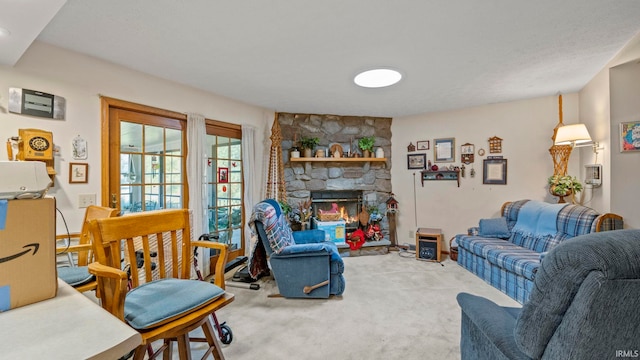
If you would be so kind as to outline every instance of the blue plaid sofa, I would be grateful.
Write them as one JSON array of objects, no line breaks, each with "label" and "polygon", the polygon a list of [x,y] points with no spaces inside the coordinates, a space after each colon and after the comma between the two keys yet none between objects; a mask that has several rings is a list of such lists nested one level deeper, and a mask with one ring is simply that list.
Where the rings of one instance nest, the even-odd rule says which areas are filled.
[{"label": "blue plaid sofa", "polygon": [[[580,235],[601,231],[623,229],[623,220],[618,214],[600,214],[588,207],[570,204],[551,204],[530,200],[519,200],[503,204],[501,211],[502,219],[480,219],[480,226],[470,228],[467,234],[456,235],[455,239],[458,249],[458,264],[470,271],[523,305],[528,300],[536,273],[545,254],[550,250],[563,241]],[[501,232],[486,226],[482,229],[483,221],[492,221],[499,220],[505,223]]]}]

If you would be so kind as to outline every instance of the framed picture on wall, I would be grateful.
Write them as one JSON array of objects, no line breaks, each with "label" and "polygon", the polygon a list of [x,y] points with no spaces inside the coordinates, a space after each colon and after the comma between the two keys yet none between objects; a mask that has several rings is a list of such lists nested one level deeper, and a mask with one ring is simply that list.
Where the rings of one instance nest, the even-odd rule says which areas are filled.
[{"label": "framed picture on wall", "polygon": [[434,139],[434,156],[435,162],[453,162],[455,158],[455,138],[444,138],[442,139]]},{"label": "framed picture on wall", "polygon": [[413,154],[407,155],[408,165],[408,169],[425,169],[426,165],[426,154],[422,153],[423,154]]},{"label": "framed picture on wall", "polygon": [[500,184],[507,185],[507,159],[484,159],[483,162],[483,184]]},{"label": "framed picture on wall", "polygon": [[640,151],[640,120],[635,122],[628,122],[620,123],[620,151],[625,152]]},{"label": "framed picture on wall", "polygon": [[88,183],[88,163],[69,163],[69,183]]},{"label": "framed picture on wall", "polygon": [[429,150],[430,146],[430,142],[427,140],[423,141],[417,141],[417,150]]}]

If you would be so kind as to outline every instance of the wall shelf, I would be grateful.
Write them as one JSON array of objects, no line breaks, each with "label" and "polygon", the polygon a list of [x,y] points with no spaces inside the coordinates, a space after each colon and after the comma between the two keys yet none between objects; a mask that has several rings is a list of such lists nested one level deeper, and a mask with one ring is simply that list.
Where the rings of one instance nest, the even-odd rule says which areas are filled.
[{"label": "wall shelf", "polygon": [[458,170],[434,171],[430,171],[424,170],[421,173],[421,178],[423,188],[424,186],[424,181],[443,181],[447,180],[452,181],[457,181],[458,188],[460,185],[460,171]]},{"label": "wall shelf", "polygon": [[301,157],[299,158],[290,158],[289,161],[292,162],[386,162],[387,158],[362,158],[364,157],[356,158],[339,158],[325,157],[321,158],[311,157]]}]

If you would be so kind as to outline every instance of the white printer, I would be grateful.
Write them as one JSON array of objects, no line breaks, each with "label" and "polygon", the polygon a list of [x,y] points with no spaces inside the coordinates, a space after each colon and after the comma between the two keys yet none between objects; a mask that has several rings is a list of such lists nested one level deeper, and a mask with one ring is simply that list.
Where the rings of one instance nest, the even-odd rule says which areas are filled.
[{"label": "white printer", "polygon": [[52,182],[47,171],[46,164],[40,161],[0,161],[0,199],[34,199],[43,197],[52,184]]}]

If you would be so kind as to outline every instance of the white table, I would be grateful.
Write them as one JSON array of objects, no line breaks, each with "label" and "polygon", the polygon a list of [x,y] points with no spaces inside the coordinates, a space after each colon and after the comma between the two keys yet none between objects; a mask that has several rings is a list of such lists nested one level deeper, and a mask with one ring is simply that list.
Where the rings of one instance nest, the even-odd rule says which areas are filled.
[{"label": "white table", "polygon": [[53,298],[0,313],[0,354],[7,359],[117,359],[141,344],[140,334],[102,308],[93,301],[59,279],[57,296]]}]

